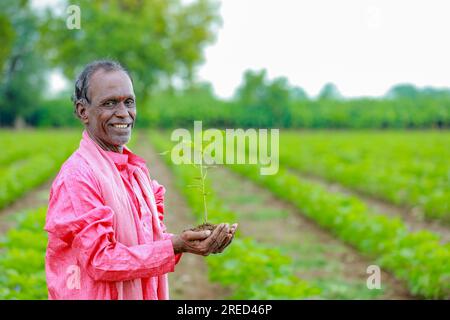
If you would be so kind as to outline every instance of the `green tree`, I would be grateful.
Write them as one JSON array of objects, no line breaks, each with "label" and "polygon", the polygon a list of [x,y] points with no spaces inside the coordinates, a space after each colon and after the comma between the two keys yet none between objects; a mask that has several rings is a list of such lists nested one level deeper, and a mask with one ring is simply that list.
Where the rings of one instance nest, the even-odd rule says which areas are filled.
[{"label": "green tree", "polygon": [[0,13],[9,20],[5,25],[9,24],[13,31],[10,30],[6,32],[10,34],[13,32],[15,35],[14,39],[11,43],[8,55],[4,63],[2,75],[0,82],[0,125],[12,125],[15,123],[20,123],[19,119],[25,119],[39,104],[41,96],[46,84],[45,79],[46,64],[40,57],[36,50],[36,45],[39,40],[38,25],[38,18],[30,5],[29,1],[3,0],[0,4]]},{"label": "green tree", "polygon": [[0,15],[0,40],[2,44],[0,48],[0,71],[2,71],[5,63],[11,52],[12,47],[15,36],[15,32],[11,22],[9,18],[8,18],[3,11]]},{"label": "green tree", "polygon": [[339,100],[341,97],[341,95],[339,91],[336,86],[332,83],[328,83],[324,85],[324,86],[321,90],[318,97],[320,101],[321,100]]},{"label": "green tree", "polygon": [[243,82],[237,90],[235,95],[238,102],[245,110],[244,116],[247,118],[245,122],[245,126],[274,127],[288,127],[291,121],[290,104],[292,90],[286,78],[282,77],[277,78],[271,81],[268,80],[266,70],[256,71],[247,70],[244,74]]},{"label": "green tree", "polygon": [[81,12],[81,28],[69,30],[66,26],[67,14],[58,15],[49,9],[42,27],[44,41],[42,46],[55,66],[61,67],[68,78],[73,79],[83,65],[95,59],[104,58],[116,59],[130,69],[133,75],[135,90],[140,100],[144,100],[154,88],[171,85],[175,76],[189,82],[193,81],[195,68],[203,59],[203,47],[215,39],[215,26],[219,25],[218,7],[216,3],[210,0],[197,0],[186,5],[179,0],[150,0],[146,1],[132,0],[99,0],[95,1],[81,0],[77,2]]},{"label": "green tree", "polygon": [[264,98],[266,89],[266,80],[267,74],[266,70],[257,71],[247,70],[244,74],[242,84],[238,87],[235,95],[241,104],[245,106],[251,106],[257,104]]},{"label": "green tree", "polygon": [[290,91],[290,98],[294,101],[304,101],[308,100],[308,96],[307,94],[302,88],[298,87],[293,87]]},{"label": "green tree", "polygon": [[417,99],[420,94],[420,90],[415,87],[414,85],[410,84],[400,84],[393,87],[388,91],[387,96],[387,97],[392,98],[398,98]]}]

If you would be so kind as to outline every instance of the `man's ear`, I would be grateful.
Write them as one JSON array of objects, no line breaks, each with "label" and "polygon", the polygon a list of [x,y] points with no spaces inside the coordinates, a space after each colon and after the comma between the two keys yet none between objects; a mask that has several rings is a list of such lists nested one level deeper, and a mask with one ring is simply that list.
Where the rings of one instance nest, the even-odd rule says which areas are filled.
[{"label": "man's ear", "polygon": [[77,101],[76,106],[76,111],[77,115],[85,125],[89,123],[87,111],[87,105],[82,101]]}]

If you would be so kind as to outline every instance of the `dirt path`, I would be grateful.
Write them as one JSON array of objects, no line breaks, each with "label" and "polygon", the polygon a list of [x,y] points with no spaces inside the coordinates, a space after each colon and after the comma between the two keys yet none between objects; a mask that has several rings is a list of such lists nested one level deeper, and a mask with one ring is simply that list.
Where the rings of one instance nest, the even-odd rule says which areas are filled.
[{"label": "dirt path", "polygon": [[[165,223],[168,231],[172,233],[177,233],[195,224],[195,220],[192,216],[184,199],[177,191],[174,184],[174,180],[170,171],[163,162],[150,145],[149,141],[145,135],[141,133],[138,137],[139,141],[133,149],[134,152],[145,159],[150,172],[151,177],[166,187],[165,204],[165,212],[166,210]],[[171,299],[225,299],[229,294],[227,290],[220,286],[209,282],[206,262],[203,257],[185,253],[176,268],[174,273],[169,274],[170,294]]]},{"label": "dirt path", "polygon": [[384,214],[393,217],[400,217],[410,231],[428,230],[441,236],[441,243],[446,243],[450,242],[450,229],[437,221],[427,220],[413,209],[410,209],[392,204],[386,201],[375,198],[343,186],[338,183],[330,182],[320,177],[301,173],[292,169],[289,169],[290,172],[297,175],[303,179],[320,185],[330,192],[336,193],[340,193],[359,198],[375,213]]},{"label": "dirt path", "polygon": [[259,241],[281,249],[293,258],[293,263],[298,276],[311,282],[322,288],[322,297],[328,299],[409,299],[413,298],[408,292],[403,284],[388,273],[382,270],[381,281],[382,290],[369,290],[365,284],[369,275],[366,272],[368,266],[375,263],[364,258],[355,250],[341,242],[306,218],[294,207],[276,198],[268,191],[257,186],[253,183],[224,168],[215,168],[208,172],[209,178],[217,195],[234,211],[239,214],[240,229],[243,235],[252,237]]},{"label": "dirt path", "polygon": [[7,230],[14,226],[13,216],[18,213],[28,210],[37,208],[48,205],[48,199],[51,185],[56,175],[54,175],[46,182],[40,186],[32,190],[27,193],[22,197],[18,199],[10,205],[5,208],[0,210],[0,234],[4,234]]}]

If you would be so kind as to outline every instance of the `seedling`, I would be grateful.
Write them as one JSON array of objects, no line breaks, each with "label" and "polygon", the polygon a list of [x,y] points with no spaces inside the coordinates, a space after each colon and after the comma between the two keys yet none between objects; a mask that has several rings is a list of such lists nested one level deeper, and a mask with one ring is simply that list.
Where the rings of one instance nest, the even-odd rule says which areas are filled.
[{"label": "seedling", "polygon": [[195,182],[187,186],[188,187],[198,189],[203,201],[203,210],[204,208],[203,217],[203,224],[199,225],[191,230],[197,231],[202,230],[214,230],[216,226],[212,224],[208,223],[207,195],[209,194],[206,187],[206,179],[209,168],[215,167],[211,165],[206,165],[204,159],[204,154],[202,149],[197,147],[192,141],[188,141],[189,146],[193,148],[194,153],[198,153],[200,160],[200,164],[192,164],[198,171],[199,175],[194,177]]},{"label": "seedling", "polygon": [[[213,165],[209,165],[205,164],[204,158],[204,154],[202,149],[195,145],[195,143],[191,141],[184,141],[183,144],[187,144],[190,149],[193,150],[194,154],[196,153],[200,160],[200,164],[191,163],[198,171],[198,175],[194,177],[194,182],[186,187],[197,189],[202,199],[203,205],[203,223],[190,230],[196,231],[205,230],[209,230],[213,231],[217,226],[208,222],[208,216],[207,197],[209,193],[207,189],[207,185],[206,180],[209,169],[216,167]],[[165,151],[160,155],[166,155],[170,151]]]}]

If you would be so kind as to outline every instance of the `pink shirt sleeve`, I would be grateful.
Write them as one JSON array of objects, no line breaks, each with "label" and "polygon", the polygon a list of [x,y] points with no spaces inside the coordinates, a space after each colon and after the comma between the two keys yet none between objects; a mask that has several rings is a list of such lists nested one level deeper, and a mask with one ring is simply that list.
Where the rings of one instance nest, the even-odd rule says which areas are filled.
[{"label": "pink shirt sleeve", "polygon": [[177,259],[174,253],[170,235],[163,240],[147,244],[132,246],[127,246],[117,241],[113,228],[113,213],[111,208],[104,205],[95,178],[86,171],[77,170],[74,174],[66,174],[60,177],[58,182],[52,187],[45,229],[65,242],[75,250],[78,262],[94,280],[107,281],[125,281],[138,278],[154,277],[173,271]]},{"label": "pink shirt sleeve", "polygon": [[[159,220],[160,220],[164,234],[164,239],[171,239],[174,235],[175,234],[168,233],[166,232],[166,228],[164,224],[164,216],[165,212],[164,201],[164,194],[165,196],[166,189],[155,180],[151,180],[151,186],[155,196],[155,200],[157,208]],[[178,264],[182,256],[182,253],[180,253],[175,255],[175,264]]]}]

